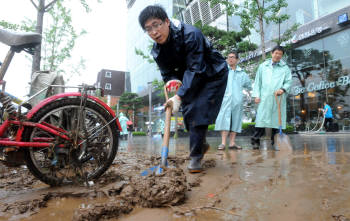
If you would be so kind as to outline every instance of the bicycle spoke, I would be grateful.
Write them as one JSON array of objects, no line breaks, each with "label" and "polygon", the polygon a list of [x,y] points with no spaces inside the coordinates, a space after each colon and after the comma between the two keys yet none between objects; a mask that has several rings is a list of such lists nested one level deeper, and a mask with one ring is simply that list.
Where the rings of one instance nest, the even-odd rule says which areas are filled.
[{"label": "bicycle spoke", "polygon": [[[85,181],[101,175],[101,171],[106,170],[106,165],[110,165],[112,161],[108,159],[115,155],[115,149],[113,155],[114,135],[110,123],[113,118],[106,119],[98,112],[93,109],[85,107],[83,110],[80,105],[66,105],[51,111],[42,116],[39,122],[45,122],[57,128],[67,131],[67,135],[74,141],[70,144],[65,140],[61,139],[59,136],[53,135],[47,132],[34,127],[30,140],[43,140],[40,142],[53,142],[55,145],[64,144],[64,148],[42,149],[41,152],[36,152],[32,147],[31,154],[31,158],[34,165],[40,173],[54,182],[71,182],[75,183],[79,181]],[[77,120],[80,116],[81,120]]]}]

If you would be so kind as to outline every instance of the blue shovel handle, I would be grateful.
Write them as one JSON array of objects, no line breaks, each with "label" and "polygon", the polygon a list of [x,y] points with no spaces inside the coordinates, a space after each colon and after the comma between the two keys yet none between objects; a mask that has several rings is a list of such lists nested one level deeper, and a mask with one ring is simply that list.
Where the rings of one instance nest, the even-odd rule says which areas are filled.
[{"label": "blue shovel handle", "polygon": [[163,146],[162,148],[161,159],[161,165],[165,167],[169,166],[168,165],[167,159],[168,157],[168,148],[167,146]]}]

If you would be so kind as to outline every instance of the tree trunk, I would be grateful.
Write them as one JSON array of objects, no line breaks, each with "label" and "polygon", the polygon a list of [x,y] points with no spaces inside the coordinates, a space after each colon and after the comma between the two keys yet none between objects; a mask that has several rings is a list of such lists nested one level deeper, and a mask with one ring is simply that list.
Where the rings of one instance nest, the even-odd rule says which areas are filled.
[{"label": "tree trunk", "polygon": [[263,61],[266,59],[265,46],[264,33],[263,18],[261,14],[259,17],[260,36],[261,38],[261,43],[262,57]]},{"label": "tree trunk", "polygon": [[[43,30],[43,19],[45,11],[45,0],[39,0],[39,4],[37,10],[37,17],[36,32],[40,34],[42,34]],[[33,57],[32,68],[32,74],[35,72],[40,70],[41,52],[41,44],[40,44],[36,46],[36,49]]]}]

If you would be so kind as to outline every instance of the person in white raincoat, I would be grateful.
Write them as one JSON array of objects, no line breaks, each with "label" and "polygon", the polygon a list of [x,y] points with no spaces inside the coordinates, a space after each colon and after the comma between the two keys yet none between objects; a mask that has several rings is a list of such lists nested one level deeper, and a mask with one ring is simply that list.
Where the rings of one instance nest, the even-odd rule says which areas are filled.
[{"label": "person in white raincoat", "polygon": [[234,51],[228,54],[227,62],[229,66],[229,72],[226,89],[219,113],[215,123],[215,130],[221,131],[221,135],[222,141],[218,147],[219,151],[225,149],[227,136],[230,134],[229,149],[241,149],[241,146],[236,145],[235,140],[236,134],[241,132],[243,112],[243,89],[250,90],[252,89],[251,85],[251,81],[246,73],[237,65],[239,58],[238,53]]},{"label": "person in white raincoat", "polygon": [[254,149],[258,149],[260,145],[260,137],[264,135],[265,128],[272,128],[271,140],[272,146],[274,146],[275,150],[279,150],[274,145],[274,136],[278,131],[279,126],[278,119],[278,110],[275,95],[282,96],[281,103],[281,111],[282,129],[286,129],[286,104],[287,92],[288,92],[292,82],[292,77],[290,69],[285,62],[281,59],[284,53],[284,49],[280,46],[276,46],[272,51],[272,59],[269,59],[260,65],[256,74],[252,96],[255,98],[255,103],[258,104],[257,114],[255,123],[255,131],[251,140]]},{"label": "person in white raincoat", "polygon": [[129,121],[129,119],[121,112],[119,115],[118,119],[121,127],[122,129],[121,133],[120,131],[121,138],[127,139],[126,138],[128,134],[127,125],[127,121]]}]

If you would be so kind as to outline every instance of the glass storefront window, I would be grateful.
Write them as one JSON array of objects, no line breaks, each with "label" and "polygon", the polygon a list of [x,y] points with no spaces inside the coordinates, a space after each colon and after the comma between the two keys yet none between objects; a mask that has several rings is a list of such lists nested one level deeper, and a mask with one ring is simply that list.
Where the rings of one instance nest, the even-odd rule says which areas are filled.
[{"label": "glass storefront window", "polygon": [[293,83],[292,82],[291,93],[293,96],[289,96],[289,105],[294,107],[288,110],[293,110],[293,113],[289,113],[288,116],[294,116],[294,118],[289,118],[290,122],[299,122],[301,128],[305,128],[307,123],[310,122],[315,123],[318,118],[318,110],[321,106],[322,100],[324,96],[322,91],[317,90],[318,85],[324,80],[324,58],[322,41],[319,40],[292,50],[291,55],[292,58],[289,58],[289,64],[292,71]]},{"label": "glass storefront window", "polygon": [[324,39],[325,61],[327,80],[329,82],[335,82],[335,87],[326,90],[326,94],[329,105],[332,107],[335,119],[340,127],[344,126],[344,121],[350,120],[350,53],[349,55],[350,47],[350,31],[349,29],[330,36]]},{"label": "glass storefront window", "polygon": [[335,122],[342,130],[350,120],[350,28],[319,40],[315,41],[311,43],[294,49],[287,53],[288,58],[287,61],[292,71],[293,81],[291,89],[291,94],[288,99],[288,106],[287,121],[295,125],[297,130],[301,130],[312,129],[313,126],[322,119],[322,118],[317,108],[323,108],[323,102],[325,101],[331,106]]}]

